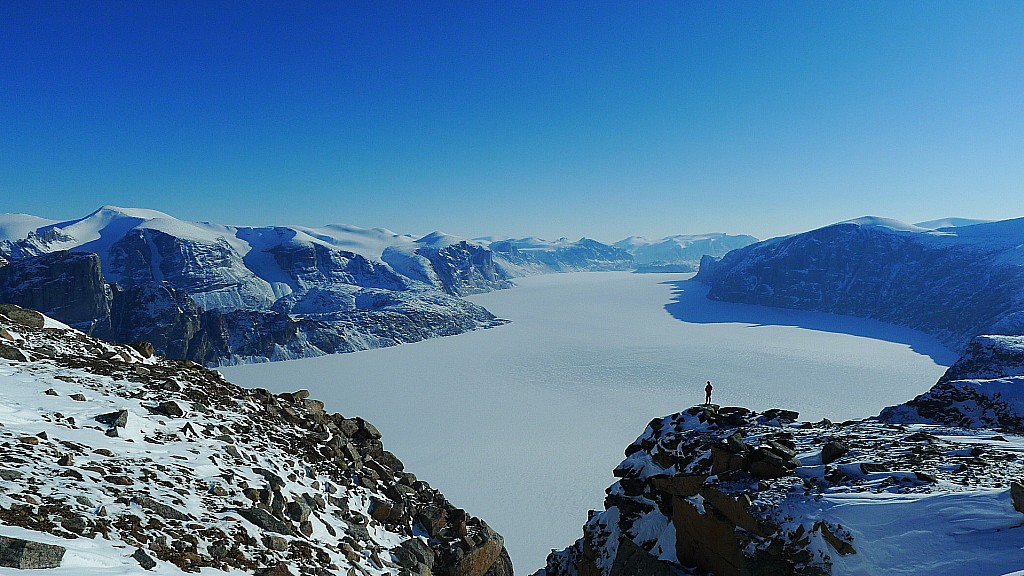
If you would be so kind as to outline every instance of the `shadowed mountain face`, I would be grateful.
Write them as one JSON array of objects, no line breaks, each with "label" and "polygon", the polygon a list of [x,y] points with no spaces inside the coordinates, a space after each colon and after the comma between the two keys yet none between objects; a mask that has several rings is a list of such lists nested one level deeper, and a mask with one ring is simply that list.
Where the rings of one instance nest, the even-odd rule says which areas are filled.
[{"label": "shadowed mountain face", "polygon": [[1024,329],[1024,255],[1018,247],[1024,242],[1024,219],[936,230],[929,230],[876,219],[863,219],[854,222],[842,223],[798,235],[770,240],[731,252],[719,260],[704,258],[697,280],[710,285],[709,299],[867,317],[932,333],[954,350],[960,350],[977,334],[1020,334]]}]

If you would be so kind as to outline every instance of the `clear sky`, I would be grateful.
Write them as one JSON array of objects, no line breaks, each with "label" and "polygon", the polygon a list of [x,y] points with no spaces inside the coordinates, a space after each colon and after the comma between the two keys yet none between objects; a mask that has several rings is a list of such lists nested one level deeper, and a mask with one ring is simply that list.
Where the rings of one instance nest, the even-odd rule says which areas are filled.
[{"label": "clear sky", "polygon": [[198,2],[0,2],[0,212],[23,212],[56,219],[80,218],[104,204],[158,209],[184,219],[251,225],[347,223],[416,233],[437,229],[468,236],[490,235],[587,236],[610,242],[634,234],[649,236],[717,231],[766,237],[802,231],[868,213],[914,222],[949,216],[997,219],[1024,216],[1024,2],[499,2],[284,2],[203,0]]}]

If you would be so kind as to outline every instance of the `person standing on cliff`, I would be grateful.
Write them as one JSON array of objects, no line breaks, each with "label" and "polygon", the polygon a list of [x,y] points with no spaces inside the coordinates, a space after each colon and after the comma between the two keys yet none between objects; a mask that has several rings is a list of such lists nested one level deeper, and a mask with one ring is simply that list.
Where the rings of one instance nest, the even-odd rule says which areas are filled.
[{"label": "person standing on cliff", "polygon": [[706,404],[711,405],[711,400],[713,387],[710,381],[707,381],[707,384],[705,388],[706,398]]}]

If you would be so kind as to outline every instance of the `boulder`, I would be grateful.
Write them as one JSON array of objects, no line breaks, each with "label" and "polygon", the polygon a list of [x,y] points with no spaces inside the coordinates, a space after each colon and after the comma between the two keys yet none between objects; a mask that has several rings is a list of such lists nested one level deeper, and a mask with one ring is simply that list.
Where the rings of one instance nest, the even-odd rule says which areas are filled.
[{"label": "boulder", "polygon": [[127,425],[128,413],[127,409],[123,409],[118,411],[102,414],[95,417],[95,420],[101,423],[106,424],[114,428],[119,427],[123,428]]},{"label": "boulder", "polygon": [[420,510],[415,519],[423,526],[425,532],[432,537],[436,537],[447,523],[447,511],[443,506],[433,505],[429,505]]},{"label": "boulder", "polygon": [[676,572],[635,543],[628,536],[620,539],[615,559],[608,576],[632,576],[636,575],[653,576],[673,576]]},{"label": "boulder", "polygon": [[160,403],[155,407],[151,409],[153,412],[170,417],[179,418],[184,416],[184,411],[176,402],[168,400]]},{"label": "boulder", "polygon": [[498,560],[503,549],[503,538],[484,524],[473,537],[473,541],[478,543],[471,546],[469,550],[459,556],[450,564],[436,570],[440,574],[446,574],[450,576],[484,576]]},{"label": "boulder", "polygon": [[46,544],[22,539],[0,536],[0,566],[21,569],[34,569],[59,568],[66,550],[63,546]]},{"label": "boulder", "polygon": [[309,517],[312,511],[310,506],[303,502],[296,501],[292,501],[287,503],[287,514],[290,519],[295,522],[305,522]]},{"label": "boulder", "polygon": [[151,358],[155,353],[155,349],[153,343],[145,341],[136,341],[129,345],[132,348],[145,358]]},{"label": "boulder", "polygon": [[137,548],[135,552],[132,554],[132,558],[134,558],[143,569],[150,570],[157,566],[154,559],[149,556],[142,548]]},{"label": "boulder", "polygon": [[836,460],[841,457],[849,451],[849,447],[841,441],[837,440],[830,440],[823,445],[821,453],[821,460],[823,464],[828,464]]},{"label": "boulder", "polygon": [[26,362],[30,359],[18,348],[4,343],[0,343],[0,359],[5,359],[20,362]]},{"label": "boulder", "polygon": [[414,572],[418,573],[421,572],[415,569],[419,566],[426,566],[428,575],[431,568],[432,570],[435,560],[435,553],[423,541],[417,538],[412,538],[404,541],[396,547],[391,550],[397,564]]},{"label": "boulder", "polygon": [[265,510],[258,508],[249,508],[247,509],[237,509],[238,514],[256,526],[267,531],[285,535],[294,535],[294,531],[284,522],[276,518],[271,514]]},{"label": "boulder", "polygon": [[254,572],[254,576],[294,576],[286,563],[281,562],[272,567],[259,569]]},{"label": "boulder", "polygon": [[1014,509],[1024,514],[1024,484],[1018,481],[1011,481],[1009,491]]},{"label": "boulder", "polygon": [[143,508],[151,511],[164,518],[173,520],[186,521],[192,517],[170,506],[157,501],[149,496],[140,494],[135,496],[134,501]]}]

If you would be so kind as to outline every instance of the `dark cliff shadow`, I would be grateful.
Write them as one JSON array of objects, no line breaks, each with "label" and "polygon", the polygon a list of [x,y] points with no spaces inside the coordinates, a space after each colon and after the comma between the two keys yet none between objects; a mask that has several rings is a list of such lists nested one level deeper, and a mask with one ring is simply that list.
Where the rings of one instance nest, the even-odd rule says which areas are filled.
[{"label": "dark cliff shadow", "polygon": [[679,321],[697,324],[709,324],[732,323],[748,324],[752,327],[771,326],[789,326],[825,332],[839,333],[907,345],[915,352],[929,357],[938,364],[948,366],[957,360],[958,354],[947,348],[933,336],[908,328],[865,318],[824,313],[709,300],[706,296],[709,290],[708,286],[694,280],[679,280],[662,283],[672,287],[673,301],[665,305],[665,310]]}]

